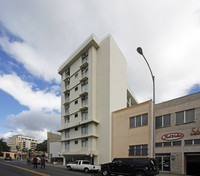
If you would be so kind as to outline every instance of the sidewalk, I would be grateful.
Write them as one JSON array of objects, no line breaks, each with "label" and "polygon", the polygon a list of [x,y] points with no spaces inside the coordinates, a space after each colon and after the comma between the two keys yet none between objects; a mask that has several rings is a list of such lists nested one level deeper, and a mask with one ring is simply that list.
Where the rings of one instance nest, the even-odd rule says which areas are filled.
[{"label": "sidewalk", "polygon": [[177,174],[167,173],[159,173],[159,176],[189,176],[187,175],[181,174]]}]

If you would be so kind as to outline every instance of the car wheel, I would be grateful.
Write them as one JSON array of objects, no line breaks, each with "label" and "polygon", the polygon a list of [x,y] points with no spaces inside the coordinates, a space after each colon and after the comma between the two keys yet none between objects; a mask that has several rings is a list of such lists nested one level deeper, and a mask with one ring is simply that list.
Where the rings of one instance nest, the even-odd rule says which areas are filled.
[{"label": "car wheel", "polygon": [[109,170],[105,168],[103,169],[102,170],[102,176],[109,176],[110,174]]},{"label": "car wheel", "polygon": [[133,176],[147,176],[142,172],[138,172]]},{"label": "car wheel", "polygon": [[67,170],[71,170],[70,171],[73,169],[69,166],[67,166]]},{"label": "car wheel", "polygon": [[84,171],[85,173],[89,173],[89,169],[87,168],[85,168]]}]

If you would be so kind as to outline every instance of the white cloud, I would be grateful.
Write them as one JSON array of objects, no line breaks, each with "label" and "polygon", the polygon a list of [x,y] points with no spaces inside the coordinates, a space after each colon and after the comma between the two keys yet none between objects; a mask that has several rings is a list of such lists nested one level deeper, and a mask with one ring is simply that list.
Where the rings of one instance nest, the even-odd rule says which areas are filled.
[{"label": "white cloud", "polygon": [[16,115],[9,115],[6,120],[6,124],[3,124],[3,126],[9,129],[11,129],[10,132],[8,132],[4,134],[0,134],[0,137],[2,137],[6,139],[11,136],[14,135],[20,134],[34,137],[40,141],[38,142],[42,142],[42,141],[47,139],[47,132],[51,132],[50,131],[55,133],[58,128],[59,130],[61,122],[60,121],[60,115],[56,113],[52,112],[51,113],[47,113],[35,111],[22,111],[22,112]]},{"label": "white cloud", "polygon": [[127,1],[116,0],[100,1],[88,0],[84,1],[80,0],[75,1],[69,0],[52,1],[48,0],[28,2],[24,0],[19,1],[3,0],[0,7],[0,19],[9,31],[22,38],[24,42],[9,42],[7,38],[1,39],[1,46],[19,62],[23,63],[26,69],[34,75],[49,81],[53,80],[60,81],[60,77],[57,73],[58,68],[71,53],[92,33],[96,34],[100,39],[110,33],[114,38],[127,59],[128,67],[128,82],[129,86],[139,101],[144,101],[152,97],[152,83],[149,71],[145,63],[135,50],[138,46],[142,47],[156,77],[156,98],[158,102],[173,98],[187,94],[188,89],[195,84],[199,84],[200,80],[199,78],[200,72],[198,68],[200,52],[198,48],[200,45],[200,0],[189,1],[185,0],[172,0],[164,1],[154,0],[146,1],[142,0],[138,1],[127,0]]},{"label": "white cloud", "polygon": [[29,107],[30,110],[45,111],[51,111],[55,110],[60,111],[60,96],[56,96],[55,93],[47,92],[39,90],[35,91],[31,88],[33,87],[32,84],[24,81],[15,74],[14,73],[12,74],[8,74],[0,75],[0,89],[4,90],[6,92],[11,95],[22,105]]}]

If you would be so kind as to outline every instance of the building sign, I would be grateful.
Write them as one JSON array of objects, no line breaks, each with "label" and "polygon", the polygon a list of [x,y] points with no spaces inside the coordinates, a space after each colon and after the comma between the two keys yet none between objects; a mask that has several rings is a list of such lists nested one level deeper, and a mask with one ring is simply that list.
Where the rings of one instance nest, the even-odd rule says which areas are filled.
[{"label": "building sign", "polygon": [[194,128],[196,127],[192,128],[191,136],[192,135],[200,135],[200,128]]},{"label": "building sign", "polygon": [[179,132],[175,133],[170,133],[166,134],[161,137],[162,140],[171,141],[180,139],[184,137],[184,134],[182,133],[177,133]]}]

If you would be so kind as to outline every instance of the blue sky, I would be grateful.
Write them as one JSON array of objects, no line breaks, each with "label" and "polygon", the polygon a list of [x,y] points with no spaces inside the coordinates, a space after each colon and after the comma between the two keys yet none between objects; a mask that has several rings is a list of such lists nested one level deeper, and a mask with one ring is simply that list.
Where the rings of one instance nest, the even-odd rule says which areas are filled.
[{"label": "blue sky", "polygon": [[104,0],[100,1],[94,0],[79,0],[75,1],[71,0],[62,0],[58,1],[48,0],[39,0],[31,1],[21,0],[17,1],[9,0],[0,0],[0,109],[0,137],[6,138],[12,135],[21,133],[25,135],[37,137],[41,141],[46,139],[46,132],[51,131],[55,132],[59,129],[61,124],[60,119],[60,76],[57,68],[93,33],[101,40],[110,33],[127,60],[127,82],[128,86],[138,101],[141,102],[152,99],[152,80],[147,65],[140,55],[135,51],[138,46],[142,47],[145,55],[150,64],[156,80],[156,102],[158,103],[200,91],[200,52],[199,48],[200,44],[200,0],[195,0],[191,1],[185,0],[170,0],[166,1],[152,0],[147,1],[143,0]]}]

